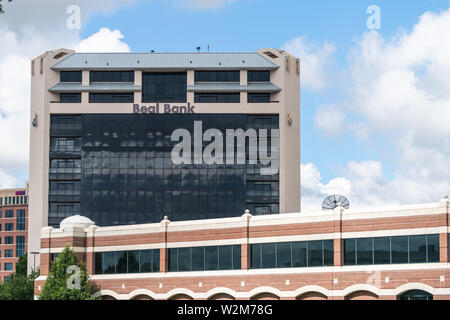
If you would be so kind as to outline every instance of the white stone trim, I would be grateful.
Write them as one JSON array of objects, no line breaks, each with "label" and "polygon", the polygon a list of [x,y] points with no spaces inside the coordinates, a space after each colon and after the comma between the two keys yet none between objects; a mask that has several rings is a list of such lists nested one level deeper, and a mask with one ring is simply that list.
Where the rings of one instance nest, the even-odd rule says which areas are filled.
[{"label": "white stone trim", "polygon": [[378,296],[382,295],[381,291],[383,290],[372,285],[366,284],[356,284],[345,288],[344,290],[334,291],[336,292],[340,292],[340,295],[346,297],[356,292],[361,291],[366,291],[374,294]]},{"label": "white stone trim", "polygon": [[128,245],[106,246],[92,247],[88,247],[89,250],[93,250],[94,253],[95,252],[103,252],[122,251],[137,250],[156,249],[160,249],[164,247],[164,243],[153,243],[151,244],[144,244]]},{"label": "white stone trim", "polygon": [[[66,248],[64,247],[59,247],[55,248],[41,248],[40,250],[40,254],[49,253],[60,253]],[[83,247],[71,247],[73,246],[69,247],[75,252],[87,252],[87,249],[89,248]]]}]

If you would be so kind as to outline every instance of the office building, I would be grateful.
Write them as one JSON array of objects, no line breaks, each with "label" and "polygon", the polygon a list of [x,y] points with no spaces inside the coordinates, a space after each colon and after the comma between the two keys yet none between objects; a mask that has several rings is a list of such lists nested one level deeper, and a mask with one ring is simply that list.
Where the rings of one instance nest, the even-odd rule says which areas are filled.
[{"label": "office building", "polygon": [[[300,61],[285,51],[268,48],[248,53],[78,53],[64,49],[47,52],[31,61],[30,178],[30,232],[29,251],[39,251],[41,228],[47,226],[58,227],[62,220],[73,215],[84,215],[100,226],[114,226],[157,223],[167,216],[172,221],[187,221],[236,217],[247,209],[255,215],[300,212],[300,104],[299,89]],[[180,153],[181,162],[174,161],[173,152],[181,142],[187,143]]]},{"label": "office building", "polygon": [[28,223],[28,183],[26,188],[6,189],[0,190],[0,281],[8,281],[11,274],[16,271],[16,264],[21,256],[27,253]]}]

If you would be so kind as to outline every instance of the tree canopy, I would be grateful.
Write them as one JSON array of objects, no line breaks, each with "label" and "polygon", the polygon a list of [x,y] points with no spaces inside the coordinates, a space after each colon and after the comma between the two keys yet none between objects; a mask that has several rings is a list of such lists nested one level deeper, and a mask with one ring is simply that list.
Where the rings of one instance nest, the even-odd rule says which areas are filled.
[{"label": "tree canopy", "polygon": [[39,269],[33,270],[27,277],[27,255],[25,254],[19,258],[19,260],[16,265],[16,269],[15,273],[12,273],[9,280],[5,282],[0,285],[0,300],[34,300],[34,281],[39,275]]}]

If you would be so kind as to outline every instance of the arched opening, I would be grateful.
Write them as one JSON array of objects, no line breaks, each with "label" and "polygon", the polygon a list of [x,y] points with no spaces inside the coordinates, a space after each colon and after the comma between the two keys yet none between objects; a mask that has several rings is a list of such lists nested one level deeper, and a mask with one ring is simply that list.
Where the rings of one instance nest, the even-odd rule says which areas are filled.
[{"label": "arched opening", "polygon": [[117,300],[112,296],[108,295],[104,295],[100,297],[102,300]]},{"label": "arched opening", "polygon": [[327,296],[321,293],[317,292],[307,292],[305,293],[300,295],[296,297],[296,300],[327,300],[328,298]]},{"label": "arched opening", "polygon": [[228,294],[224,293],[218,293],[208,298],[208,300],[234,300],[236,299],[232,296]]},{"label": "arched opening", "polygon": [[153,298],[149,296],[144,294],[139,294],[141,295],[138,295],[132,298],[131,300],[154,300]]},{"label": "arched opening", "polygon": [[371,292],[367,291],[357,291],[350,294],[345,297],[345,300],[378,300],[379,298],[377,295]]},{"label": "arched opening", "polygon": [[280,298],[276,295],[271,293],[267,293],[261,293],[256,295],[251,298],[251,300],[280,300]]},{"label": "arched opening", "polygon": [[398,296],[398,299],[401,300],[433,300],[433,295],[426,291],[422,290],[414,289],[416,290],[410,290],[403,293]]},{"label": "arched opening", "polygon": [[175,295],[169,298],[169,300],[192,300],[194,299],[190,296],[185,294],[179,294]]}]

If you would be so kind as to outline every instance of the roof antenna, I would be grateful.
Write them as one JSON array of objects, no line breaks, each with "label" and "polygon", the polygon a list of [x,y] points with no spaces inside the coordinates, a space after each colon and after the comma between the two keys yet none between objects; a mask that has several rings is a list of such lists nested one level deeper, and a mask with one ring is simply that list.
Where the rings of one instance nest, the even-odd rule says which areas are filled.
[{"label": "roof antenna", "polygon": [[201,47],[199,46],[196,48],[199,53],[201,48]]},{"label": "roof antenna", "polygon": [[208,52],[210,52],[210,45],[208,45]]}]

